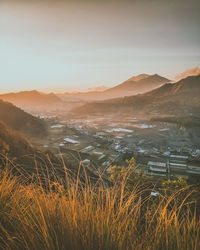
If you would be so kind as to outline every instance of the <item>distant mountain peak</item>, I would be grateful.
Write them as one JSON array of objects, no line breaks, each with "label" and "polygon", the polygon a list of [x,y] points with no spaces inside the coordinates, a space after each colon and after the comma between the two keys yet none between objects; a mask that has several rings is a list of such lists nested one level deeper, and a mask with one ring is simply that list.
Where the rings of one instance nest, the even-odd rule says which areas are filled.
[{"label": "distant mountain peak", "polygon": [[166,82],[171,80],[168,79],[163,77],[158,74],[148,75],[150,74],[141,74],[137,76],[134,76],[130,78],[126,81],[125,82],[133,81],[135,82],[139,82],[143,83],[145,81],[149,81],[149,82],[153,80],[163,81]]},{"label": "distant mountain peak", "polygon": [[144,79],[148,78],[150,76],[147,74],[140,74],[136,76],[134,76],[132,77],[127,80],[128,81],[136,81],[136,82],[141,80]]},{"label": "distant mountain peak", "polygon": [[170,81],[170,80],[158,74],[152,74],[154,75],[149,75],[148,78],[151,79],[164,79],[168,81]]},{"label": "distant mountain peak", "polygon": [[[140,93],[144,93],[151,90],[156,88],[168,82],[169,80],[157,74],[153,75],[142,74],[131,78],[120,84],[114,87],[107,90],[107,92],[116,91],[114,92],[118,91],[121,96],[123,90],[124,92],[124,96],[128,94],[128,92],[134,94]],[[132,79],[136,79],[136,81],[134,80]]]}]

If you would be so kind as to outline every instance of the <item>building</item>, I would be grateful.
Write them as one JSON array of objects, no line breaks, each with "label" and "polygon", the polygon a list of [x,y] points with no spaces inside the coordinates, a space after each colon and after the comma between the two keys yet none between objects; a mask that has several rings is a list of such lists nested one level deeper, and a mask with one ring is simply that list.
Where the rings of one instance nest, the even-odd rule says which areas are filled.
[{"label": "building", "polygon": [[167,164],[163,162],[157,162],[149,161],[147,165],[149,169],[149,172],[153,174],[153,175],[166,176],[167,174]]},{"label": "building", "polygon": [[184,154],[175,153],[171,153],[169,159],[169,167],[170,171],[185,171],[187,170],[187,166],[188,156]]},{"label": "building", "polygon": [[85,167],[89,167],[90,165],[90,160],[89,159],[85,159],[80,162],[81,164],[81,166]]}]

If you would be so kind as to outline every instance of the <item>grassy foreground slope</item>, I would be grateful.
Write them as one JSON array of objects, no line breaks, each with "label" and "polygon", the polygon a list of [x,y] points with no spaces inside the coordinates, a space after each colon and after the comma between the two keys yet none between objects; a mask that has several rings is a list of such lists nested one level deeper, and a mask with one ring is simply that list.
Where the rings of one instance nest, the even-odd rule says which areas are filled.
[{"label": "grassy foreground slope", "polygon": [[[62,160],[58,158],[55,154],[50,151],[45,149],[43,150],[33,146],[25,136],[19,132],[11,129],[5,124],[0,121],[0,166],[5,164],[4,163],[8,161],[11,168],[14,164],[16,172],[22,172],[27,175],[31,175],[38,171],[41,173],[46,172],[46,168],[50,172],[58,170],[59,172],[63,171],[63,167]],[[67,161],[69,169],[72,164],[68,159]]]},{"label": "grassy foreground slope", "polygon": [[[35,147],[37,146],[32,145],[29,141],[24,135],[17,131],[10,129],[7,125],[0,121],[0,169],[4,164],[5,162],[9,162],[9,167],[15,166],[14,172],[18,174],[25,174],[27,178],[27,176],[33,176],[37,173],[45,177],[48,173],[51,176],[55,174],[60,177],[65,175],[64,168],[66,167],[75,174],[78,170],[78,168],[80,161],[76,156],[69,153],[65,153],[65,155],[60,155],[60,152],[58,150],[58,156],[56,153],[46,149]],[[97,176],[89,169],[86,171],[94,178]],[[84,177],[83,170],[81,172]]]},{"label": "grassy foreground slope", "polygon": [[42,151],[37,148],[31,144],[27,138],[22,134],[19,132],[9,128],[6,124],[0,121],[0,164],[8,160],[11,162],[15,164],[15,166],[19,166],[22,170],[26,171],[32,174],[32,173],[36,171],[36,170],[35,166],[37,161],[37,167],[43,169],[47,168],[46,167],[51,165],[51,160],[55,165],[56,163],[56,157],[49,151]]},{"label": "grassy foreground slope", "polygon": [[[60,184],[56,180],[52,181],[47,179],[48,188],[44,190],[42,186],[35,183],[28,184],[23,184],[19,178],[13,176],[6,169],[0,173],[0,246],[1,249],[68,249],[74,250],[107,249],[111,250],[122,249],[191,249],[195,250],[200,249],[200,221],[195,212],[191,210],[191,203],[188,203],[188,196],[182,195],[183,189],[179,190],[168,196],[162,195],[155,197],[144,195],[148,191],[146,188],[135,185],[131,190],[126,188],[127,178],[123,178],[120,183],[117,183],[110,188],[100,185],[95,187],[88,183],[84,184],[79,181],[79,178],[73,179],[66,173],[65,185]],[[38,179],[37,183],[41,183]]]}]

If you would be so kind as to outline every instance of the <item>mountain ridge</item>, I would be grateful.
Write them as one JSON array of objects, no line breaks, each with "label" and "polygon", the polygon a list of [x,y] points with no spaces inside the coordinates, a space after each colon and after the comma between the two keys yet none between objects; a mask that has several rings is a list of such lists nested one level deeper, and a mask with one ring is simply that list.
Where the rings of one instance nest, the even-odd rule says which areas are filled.
[{"label": "mountain ridge", "polygon": [[61,99],[66,100],[70,98],[72,99],[76,99],[89,101],[100,100],[104,100],[112,98],[122,97],[125,96],[129,96],[140,93],[144,93],[153,89],[165,83],[170,81],[170,80],[161,76],[157,74],[151,75],[145,74],[141,74],[137,76],[134,76],[123,82],[113,87],[107,89],[103,91],[95,92],[96,91],[90,92],[68,93],[63,94],[59,95]]},{"label": "mountain ridge", "polygon": [[[75,113],[87,114],[102,113],[100,112],[108,113],[117,112],[122,113],[126,112],[147,113],[151,112],[152,113],[164,113],[164,112],[172,114],[177,112],[184,113],[189,113],[194,111],[199,113],[198,109],[200,108],[200,76],[191,76],[174,83],[168,83],[154,90],[148,92],[144,94],[140,94],[132,96],[126,96],[126,97],[110,99],[105,101],[94,102],[88,103],[84,105],[78,109],[74,109]],[[187,100],[187,102],[184,101]]]},{"label": "mountain ridge", "polygon": [[62,103],[64,102],[57,96],[53,93],[47,94],[41,93],[36,90],[31,90],[33,91],[27,91],[15,92],[3,94],[0,95],[0,99],[10,102],[18,106],[25,105],[34,105],[38,106],[43,105],[50,105]]}]

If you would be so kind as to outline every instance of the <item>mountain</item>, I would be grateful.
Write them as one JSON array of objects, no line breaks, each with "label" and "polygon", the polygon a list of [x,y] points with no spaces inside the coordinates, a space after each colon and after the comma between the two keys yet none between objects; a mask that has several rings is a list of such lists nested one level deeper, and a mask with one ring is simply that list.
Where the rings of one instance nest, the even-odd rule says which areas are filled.
[{"label": "mountain", "polygon": [[147,78],[150,76],[147,74],[139,74],[138,76],[134,76],[128,79],[128,81],[139,81]]},{"label": "mountain", "polygon": [[175,75],[175,80],[178,81],[185,78],[189,76],[193,76],[200,75],[200,68],[198,67],[194,67],[196,68],[189,69],[185,71],[184,72],[179,74],[176,76]]},{"label": "mountain", "polygon": [[51,94],[47,94],[41,93],[35,90],[31,91],[25,91],[14,93],[2,94],[0,95],[0,99],[4,100],[5,101],[10,102],[14,104],[19,107],[28,106],[39,106],[54,105],[61,104],[62,102],[62,101],[59,97],[52,93]]},{"label": "mountain", "polygon": [[179,81],[173,84],[166,84],[155,90],[148,93],[147,94],[147,95],[158,96],[164,97],[165,96],[171,97],[170,96],[174,98],[175,97],[180,98],[178,97],[183,97],[187,98],[183,101],[190,101],[186,99],[188,99],[198,97],[200,98],[200,75],[196,76],[190,76]]},{"label": "mountain", "polygon": [[10,103],[0,100],[0,121],[2,121],[6,124],[11,128],[30,135],[37,136],[43,136],[47,134],[45,123],[40,119],[29,114],[17,107]]},{"label": "mountain", "polygon": [[159,114],[181,114],[179,115],[194,113],[200,115],[200,76],[191,76],[181,80],[174,84],[168,83],[156,89],[146,93],[134,96],[112,99],[104,101],[98,102],[88,103],[79,108],[74,110],[75,113],[85,114],[104,113],[117,113],[115,112],[124,113]]},{"label": "mountain", "polygon": [[156,74],[154,75],[140,74],[142,75],[135,76],[120,84],[114,87],[107,89],[103,91],[84,92],[76,93],[67,93],[59,95],[63,100],[82,100],[87,101],[104,100],[112,98],[135,95],[135,94],[144,93],[151,90],[156,88],[168,82],[169,82],[169,80],[163,77]]},{"label": "mountain", "polygon": [[110,94],[112,98],[115,97],[129,96],[137,94],[144,93],[151,90],[156,88],[164,84],[165,83],[169,82],[169,80],[163,77],[156,74],[154,75],[149,75],[144,74],[134,77],[131,78],[121,84],[109,89],[104,92],[106,94]]}]

